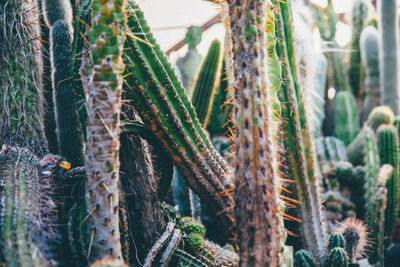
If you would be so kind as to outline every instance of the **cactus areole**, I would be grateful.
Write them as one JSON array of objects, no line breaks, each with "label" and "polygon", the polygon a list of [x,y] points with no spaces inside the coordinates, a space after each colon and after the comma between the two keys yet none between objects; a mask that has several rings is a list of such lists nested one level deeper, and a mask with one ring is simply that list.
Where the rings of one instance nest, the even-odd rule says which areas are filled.
[{"label": "cactus areole", "polygon": [[119,172],[119,135],[122,83],[122,74],[124,67],[122,56],[124,41],[124,34],[126,1],[120,0],[109,1],[99,0],[94,0],[92,4],[92,26],[87,35],[90,47],[90,56],[88,64],[89,79],[87,107],[88,111],[87,130],[87,146],[86,167],[87,179],[86,183],[88,216],[87,214],[88,231],[91,238],[88,253],[91,261],[107,256],[113,257],[118,259],[122,259],[120,240],[118,212],[118,204],[119,194],[118,190]]}]

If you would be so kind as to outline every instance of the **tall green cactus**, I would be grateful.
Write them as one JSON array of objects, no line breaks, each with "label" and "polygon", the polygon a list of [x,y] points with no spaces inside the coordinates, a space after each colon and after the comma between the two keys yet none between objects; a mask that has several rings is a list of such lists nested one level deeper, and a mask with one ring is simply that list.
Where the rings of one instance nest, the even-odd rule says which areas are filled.
[{"label": "tall green cactus", "polygon": [[196,80],[192,96],[192,103],[195,108],[198,119],[205,129],[207,126],[217,85],[218,87],[222,63],[221,45],[219,40],[215,39],[211,44],[208,51],[207,55],[200,70],[199,74]]},{"label": "tall green cactus", "polygon": [[385,243],[386,245],[390,244],[395,223],[397,218],[399,206],[399,140],[397,130],[394,126],[390,125],[383,125],[378,128],[377,132],[378,138],[378,143],[379,153],[381,164],[390,164],[394,169],[392,174],[390,178],[386,183],[387,193],[387,207],[385,213]]},{"label": "tall green cactus", "polygon": [[277,266],[279,262],[280,240],[279,215],[279,200],[275,191],[276,175],[275,163],[276,161],[270,128],[271,115],[269,109],[270,96],[268,91],[265,64],[267,53],[265,48],[266,36],[264,29],[266,25],[266,12],[267,8],[266,1],[250,2],[232,1],[229,6],[230,27],[232,34],[234,70],[235,81],[234,85],[235,95],[234,111],[235,115],[234,124],[236,128],[235,139],[235,150],[236,154],[234,163],[235,169],[235,214],[237,222],[238,239],[240,258],[240,266]]},{"label": "tall green cactus", "polygon": [[335,247],[337,248],[332,249],[329,255],[327,262],[327,266],[330,267],[347,267],[348,265],[347,259],[347,255],[344,249],[339,247]]},{"label": "tall green cactus", "polygon": [[18,144],[22,146],[30,146],[37,154],[44,154],[47,150],[47,143],[44,134],[43,119],[43,102],[41,78],[41,74],[43,66],[41,55],[40,32],[40,28],[37,24],[39,17],[38,3],[34,0],[9,0],[0,2],[0,19],[3,23],[2,24],[0,43],[0,63],[2,70],[0,73],[0,97],[1,101],[0,108],[0,116],[1,120],[0,133],[0,143],[13,145]]},{"label": "tall green cactus", "polygon": [[89,249],[89,257],[92,261],[107,256],[114,257],[118,259],[122,259],[120,239],[118,211],[119,193],[118,187],[119,179],[119,133],[122,85],[122,74],[124,67],[122,57],[124,42],[126,0],[112,1],[106,2],[98,0],[94,0],[92,4],[92,26],[86,37],[90,45],[90,56],[87,68],[89,76],[88,89],[87,93],[89,97],[87,103],[88,112],[87,131],[86,184],[87,196],[86,200],[88,212],[88,229],[92,237],[91,247]]},{"label": "tall green cactus", "polygon": [[362,32],[360,38],[360,46],[361,58],[363,66],[365,78],[364,81],[364,93],[365,93],[363,101],[361,120],[363,122],[366,120],[368,115],[374,107],[378,106],[380,102],[379,81],[379,62],[378,39],[378,32],[376,28],[372,26],[367,26]]},{"label": "tall green cactus", "polygon": [[349,79],[354,95],[358,97],[361,85],[361,67],[360,44],[360,35],[364,27],[368,13],[368,4],[367,0],[357,0],[353,2],[352,15],[352,39],[351,44],[350,65],[348,71]]},{"label": "tall green cactus", "polygon": [[399,54],[398,50],[399,44],[399,23],[397,23],[399,18],[397,10],[398,6],[396,0],[377,0],[378,26],[378,30],[379,36],[378,40],[379,48],[379,65],[380,97],[380,101],[382,105],[388,105],[396,115],[400,115],[400,101],[399,74],[399,65],[398,58]]},{"label": "tall green cactus", "polygon": [[326,79],[328,63],[327,59],[322,53],[318,57],[315,76],[315,90],[311,91],[312,96],[313,106],[312,111],[313,117],[313,121],[312,123],[315,137],[322,136],[322,127],[325,116],[325,101]]},{"label": "tall green cactus", "polygon": [[201,199],[207,202],[211,209],[215,212],[221,223],[221,232],[228,236],[233,236],[234,219],[232,215],[233,199],[230,194],[233,190],[233,185],[228,174],[229,167],[212,145],[196,117],[194,109],[165,56],[157,44],[151,33],[142,13],[137,5],[133,1],[128,4],[128,8],[131,12],[128,21],[128,28],[132,30],[127,32],[126,48],[124,52],[124,58],[126,63],[125,88],[130,103],[134,104],[143,121],[153,130],[155,135],[163,145],[165,150],[171,155],[179,170],[190,186]]},{"label": "tall green cactus", "polygon": [[320,178],[317,173],[315,162],[314,146],[309,129],[301,89],[298,80],[297,68],[294,47],[293,28],[290,10],[290,1],[277,3],[280,7],[280,16],[277,18],[280,23],[279,34],[278,38],[283,38],[278,48],[279,55],[282,60],[284,82],[281,87],[280,98],[282,105],[285,132],[284,139],[290,174],[296,182],[296,187],[299,200],[301,202],[300,209],[302,223],[300,225],[304,240],[304,245],[308,250],[312,252],[317,262],[319,262],[325,257],[326,253],[325,240],[326,242],[326,227],[324,221],[324,215],[321,209],[320,182]]},{"label": "tall green cactus", "polygon": [[359,131],[359,121],[355,99],[352,93],[347,91],[342,91],[337,94],[335,98],[334,105],[334,119],[335,117],[334,132],[336,137],[343,141],[346,146],[355,138]]}]

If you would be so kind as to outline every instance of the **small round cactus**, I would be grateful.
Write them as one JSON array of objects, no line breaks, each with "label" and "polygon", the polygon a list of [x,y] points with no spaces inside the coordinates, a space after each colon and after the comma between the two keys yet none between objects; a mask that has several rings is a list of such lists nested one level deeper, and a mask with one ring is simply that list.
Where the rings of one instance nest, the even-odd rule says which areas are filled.
[{"label": "small round cactus", "polygon": [[190,233],[185,239],[184,237],[185,243],[185,247],[187,247],[190,252],[197,254],[203,248],[204,242],[203,238],[201,235],[194,233]]},{"label": "small round cactus", "polygon": [[197,234],[202,237],[204,237],[205,233],[205,228],[202,224],[191,217],[184,217],[181,219],[182,229],[185,233],[189,235],[193,233],[193,234]]},{"label": "small round cactus", "polygon": [[373,109],[369,115],[367,119],[367,124],[374,130],[376,130],[380,125],[385,124],[392,124],[394,120],[395,117],[393,111],[387,106],[378,106]]},{"label": "small round cactus", "polygon": [[347,185],[351,182],[353,171],[353,166],[350,162],[344,161],[340,161],[335,164],[335,171],[336,177],[342,186]]},{"label": "small round cactus", "polygon": [[331,235],[329,239],[328,249],[331,250],[337,247],[344,248],[344,240],[343,236],[339,233],[335,233]]},{"label": "small round cactus", "polygon": [[333,267],[347,267],[348,265],[347,261],[347,257],[346,253],[344,249],[339,247],[335,247],[337,248],[332,249],[329,256],[328,261],[328,265],[326,266]]},{"label": "small round cactus", "polygon": [[300,250],[296,252],[294,256],[294,267],[311,267],[315,266],[315,264],[313,256],[309,251],[304,250]]}]

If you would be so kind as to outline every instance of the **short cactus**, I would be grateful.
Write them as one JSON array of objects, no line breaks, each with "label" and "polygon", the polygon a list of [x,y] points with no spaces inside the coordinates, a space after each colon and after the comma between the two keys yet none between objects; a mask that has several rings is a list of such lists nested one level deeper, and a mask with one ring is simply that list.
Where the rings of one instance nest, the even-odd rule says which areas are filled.
[{"label": "short cactus", "polygon": [[335,120],[334,127],[334,133],[336,137],[343,141],[346,146],[354,139],[359,131],[358,117],[356,104],[355,99],[351,92],[346,91],[342,91],[337,94],[334,103],[334,116]]},{"label": "short cactus", "polygon": [[297,251],[294,256],[294,267],[312,267],[316,266],[315,262],[314,261],[313,255],[309,252],[305,250],[299,250],[301,251]]},{"label": "short cactus", "polygon": [[347,267],[348,265],[346,252],[345,252],[344,248],[337,247],[333,249],[332,249],[329,255],[327,262],[328,262],[327,265],[329,267]]},{"label": "short cactus", "polygon": [[330,236],[328,246],[328,250],[330,251],[335,248],[337,247],[344,248],[345,246],[345,241],[341,233],[335,233]]}]

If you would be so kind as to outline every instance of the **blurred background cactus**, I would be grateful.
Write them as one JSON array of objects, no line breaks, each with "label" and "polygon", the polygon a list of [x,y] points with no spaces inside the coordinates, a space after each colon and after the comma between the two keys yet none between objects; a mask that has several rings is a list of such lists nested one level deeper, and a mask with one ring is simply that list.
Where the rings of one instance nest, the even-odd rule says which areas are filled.
[{"label": "blurred background cactus", "polygon": [[399,138],[400,130],[398,89],[398,9],[396,0],[306,1],[297,0],[227,1],[180,0],[173,1],[32,0],[5,0],[0,3],[0,145],[0,264],[7,266],[330,266],[397,266],[400,261],[399,180],[400,149]]}]

